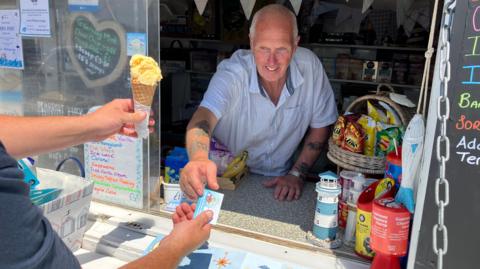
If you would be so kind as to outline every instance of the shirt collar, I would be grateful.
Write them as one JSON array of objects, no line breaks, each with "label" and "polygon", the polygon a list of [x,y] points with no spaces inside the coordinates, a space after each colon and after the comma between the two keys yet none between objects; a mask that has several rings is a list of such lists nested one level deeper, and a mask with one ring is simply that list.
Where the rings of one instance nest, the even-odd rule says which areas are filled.
[{"label": "shirt collar", "polygon": [[[287,77],[286,86],[289,96],[292,96],[297,88],[304,82],[304,78],[300,72],[297,64],[293,58],[287,70]],[[250,76],[249,91],[252,93],[258,93],[265,97],[267,97],[266,93],[261,84],[259,79],[259,75],[257,71],[253,56],[252,54],[252,63],[253,61],[252,67],[251,74],[255,74]]]}]

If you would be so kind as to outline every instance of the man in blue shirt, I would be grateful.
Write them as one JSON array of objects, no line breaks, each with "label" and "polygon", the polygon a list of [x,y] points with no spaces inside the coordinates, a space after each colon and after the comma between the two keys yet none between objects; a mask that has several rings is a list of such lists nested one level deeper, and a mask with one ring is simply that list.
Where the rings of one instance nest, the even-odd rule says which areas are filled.
[{"label": "man in blue shirt", "polygon": [[[183,191],[193,200],[202,194],[205,183],[214,190],[218,188],[215,164],[207,158],[212,135],[224,144],[236,156],[244,150],[248,151],[248,166],[253,173],[273,177],[264,183],[265,187],[274,187],[274,199],[292,201],[299,198],[303,188],[303,178],[324,148],[330,132],[330,126],[336,121],[337,113],[333,92],[330,84],[318,57],[308,49],[298,47],[299,39],[295,15],[283,5],[274,4],[265,6],[254,15],[250,29],[250,50],[238,50],[228,59],[221,62],[212,78],[202,101],[187,127],[186,142],[190,161],[182,171],[180,182]],[[304,146],[296,162],[292,163],[292,156],[304,137]]]},{"label": "man in blue shirt", "polygon": [[[53,230],[49,222],[43,215],[39,208],[32,204],[29,197],[29,186],[23,182],[23,174],[18,168],[16,158],[35,155],[83,143],[89,141],[101,141],[116,133],[121,133],[127,135],[135,135],[134,124],[142,120],[147,116],[142,112],[133,113],[132,101],[128,99],[119,99],[106,104],[95,112],[83,116],[73,117],[24,117],[0,116],[0,269],[68,268],[80,268],[80,265],[73,254]],[[157,248],[148,255],[128,264],[123,268],[176,268],[181,258],[198,247],[208,238],[211,227],[208,223],[212,217],[212,212],[206,212],[192,221],[194,205],[181,204],[173,218],[174,228],[171,234],[166,236]],[[153,119],[150,125],[154,124]]]}]

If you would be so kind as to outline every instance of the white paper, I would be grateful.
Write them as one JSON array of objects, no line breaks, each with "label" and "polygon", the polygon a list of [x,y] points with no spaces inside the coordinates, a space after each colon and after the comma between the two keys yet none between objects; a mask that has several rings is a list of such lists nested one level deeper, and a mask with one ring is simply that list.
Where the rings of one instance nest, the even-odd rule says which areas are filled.
[{"label": "white paper", "polygon": [[95,12],[99,11],[100,7],[99,6],[99,0],[68,0],[68,8],[70,12]]},{"label": "white paper", "polygon": [[294,9],[296,15],[298,15],[300,7],[301,7],[302,1],[303,0],[290,0],[290,2],[292,6]]},{"label": "white paper", "polygon": [[141,139],[116,134],[106,140],[99,142],[86,143],[84,147],[85,164],[86,178],[95,181],[93,196],[97,199],[122,205],[137,208],[143,208],[143,164],[142,141]]},{"label": "white paper", "polygon": [[368,10],[371,5],[373,4],[374,0],[363,0],[362,13],[363,13]]},{"label": "white paper", "polygon": [[22,40],[19,32],[19,28],[20,18],[18,10],[0,10],[0,68],[24,69],[23,52]]},{"label": "white paper", "polygon": [[250,21],[250,17],[253,9],[255,5],[256,0],[240,0],[242,7],[243,10],[248,21],[249,19]]},{"label": "white paper", "polygon": [[208,1],[209,0],[195,0],[195,3],[197,8],[200,15],[203,15],[203,13],[205,9],[206,5]]},{"label": "white paper", "polygon": [[44,36],[49,37],[51,34],[50,24],[49,7],[49,0],[38,0],[34,1],[30,0],[20,0],[20,11],[21,15],[20,32],[22,35],[29,36]]}]

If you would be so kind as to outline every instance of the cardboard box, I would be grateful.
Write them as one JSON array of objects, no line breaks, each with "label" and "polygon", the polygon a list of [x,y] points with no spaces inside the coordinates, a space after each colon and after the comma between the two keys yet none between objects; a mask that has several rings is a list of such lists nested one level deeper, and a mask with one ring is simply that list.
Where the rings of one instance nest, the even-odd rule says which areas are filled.
[{"label": "cardboard box", "polygon": [[336,61],[335,78],[338,79],[348,79],[349,66],[350,60],[350,56],[346,54],[338,54],[337,57]]},{"label": "cardboard box", "polygon": [[393,68],[392,67],[392,63],[390,62],[379,62],[379,66],[377,80],[375,81],[380,82],[387,82],[387,83],[391,82],[392,72]]},{"label": "cardboard box", "polygon": [[362,80],[369,81],[376,81],[378,69],[378,62],[376,61],[366,61],[363,66],[363,71]]},{"label": "cardboard box", "polygon": [[363,71],[364,60],[354,59],[350,59],[349,66],[349,68],[348,79],[353,80],[360,80],[362,79]]},{"label": "cardboard box", "polygon": [[55,199],[39,206],[45,216],[50,222],[54,230],[62,239],[72,252],[78,250],[81,246],[87,223],[89,208],[91,202],[93,189],[93,181],[77,176],[65,173],[47,169],[37,168],[37,176],[40,182],[37,189],[52,188],[61,188],[62,190],[59,196]]}]

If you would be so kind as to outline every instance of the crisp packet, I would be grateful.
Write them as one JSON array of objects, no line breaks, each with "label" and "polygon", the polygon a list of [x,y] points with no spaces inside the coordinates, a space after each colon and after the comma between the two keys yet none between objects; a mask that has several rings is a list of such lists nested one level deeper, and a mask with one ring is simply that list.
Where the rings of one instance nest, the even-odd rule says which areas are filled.
[{"label": "crisp packet", "polygon": [[358,123],[354,122],[348,122],[346,126],[346,129],[344,135],[344,142],[342,148],[351,152],[363,154],[364,147],[365,141],[365,136],[361,127]]},{"label": "crisp packet", "polygon": [[207,189],[205,189],[203,195],[199,198],[197,202],[196,207],[194,214],[194,218],[195,218],[204,211],[207,210],[211,210],[213,213],[213,217],[211,221],[209,222],[212,224],[216,224],[218,219],[224,194]]},{"label": "crisp packet", "polygon": [[332,137],[333,142],[337,145],[342,147],[344,135],[346,124],[346,118],[343,116],[339,116],[333,128]]},{"label": "crisp packet", "polygon": [[385,123],[389,122],[388,121],[386,114],[380,109],[376,107],[369,101],[367,101],[367,104],[368,116],[372,117],[375,121]]},{"label": "crisp packet", "polygon": [[367,156],[373,156],[375,155],[376,133],[376,121],[372,118],[366,115],[362,115],[358,121],[357,122],[361,125],[365,135],[365,143],[364,147],[363,154]]},{"label": "crisp packet", "polygon": [[392,127],[381,131],[377,132],[377,143],[375,152],[376,156],[386,156],[390,151],[395,150],[395,146],[401,145],[403,136],[403,129],[399,127]]},{"label": "crisp packet", "polygon": [[398,126],[402,124],[401,120],[398,114],[387,104],[383,102],[379,101],[379,104],[386,110],[387,122],[389,124],[393,125]]}]

